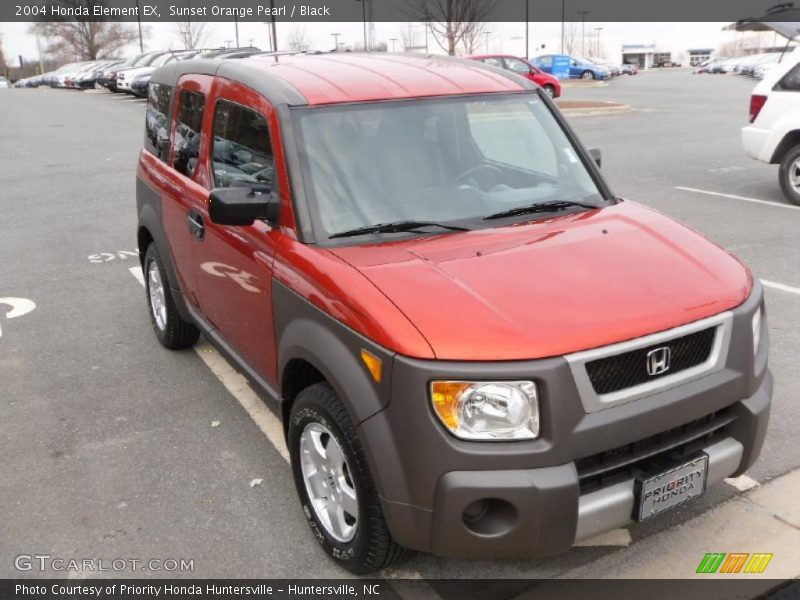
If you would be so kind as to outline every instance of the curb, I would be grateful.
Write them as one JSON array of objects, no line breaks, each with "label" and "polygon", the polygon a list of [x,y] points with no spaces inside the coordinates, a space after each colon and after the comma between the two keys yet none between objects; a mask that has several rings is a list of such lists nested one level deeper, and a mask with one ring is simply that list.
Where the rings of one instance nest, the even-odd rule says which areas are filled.
[{"label": "curb", "polygon": [[571,116],[585,116],[603,114],[611,114],[631,111],[632,109],[630,105],[619,105],[617,106],[592,107],[580,108],[559,108],[560,112],[563,114]]},{"label": "curb", "polygon": [[562,88],[585,88],[604,87],[608,87],[609,85],[608,81],[594,81],[583,83],[576,81],[572,81],[566,80],[561,82]]}]

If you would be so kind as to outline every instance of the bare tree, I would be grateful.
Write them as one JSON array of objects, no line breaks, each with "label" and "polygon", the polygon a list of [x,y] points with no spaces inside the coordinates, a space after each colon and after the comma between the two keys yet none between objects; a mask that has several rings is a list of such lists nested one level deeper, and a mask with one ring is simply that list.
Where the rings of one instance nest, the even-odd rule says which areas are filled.
[{"label": "bare tree", "polygon": [[308,43],[306,35],[306,30],[304,26],[295,25],[289,30],[288,41],[288,47],[291,52],[302,52],[308,48]]},{"label": "bare tree", "polygon": [[414,48],[416,45],[415,24],[410,22],[403,22],[398,29],[398,36],[401,42],[403,50],[405,51],[410,48]]},{"label": "bare tree", "polygon": [[187,19],[183,21],[178,21],[172,24],[173,32],[185,49],[189,50],[201,48],[205,45],[211,32],[210,23],[203,21],[192,21]]},{"label": "bare tree", "polygon": [[414,20],[425,21],[434,39],[439,46],[450,55],[455,55],[457,48],[463,41],[465,35],[470,33],[474,29],[476,24],[488,20],[498,4],[498,0],[406,0]]},{"label": "bare tree", "polygon": [[8,72],[8,69],[5,61],[2,44],[2,36],[0,36],[0,72],[3,76],[7,76]]},{"label": "bare tree", "polygon": [[461,42],[465,54],[469,55],[477,53],[479,50],[480,45],[484,40],[485,23],[476,22],[470,24],[471,26],[465,29]]},{"label": "bare tree", "polygon": [[[31,29],[46,39],[45,52],[50,55],[82,60],[92,60],[114,56],[128,44],[138,40],[137,33],[127,25],[119,22],[93,22],[81,17],[66,17],[59,20],[35,23]],[[85,6],[91,15],[95,6],[106,6],[105,0],[57,0],[57,4],[67,8],[76,9]]]},{"label": "bare tree", "polygon": [[578,55],[581,53],[582,43],[580,32],[580,27],[575,22],[570,22],[565,24],[564,37],[564,48],[563,53],[569,55]]}]

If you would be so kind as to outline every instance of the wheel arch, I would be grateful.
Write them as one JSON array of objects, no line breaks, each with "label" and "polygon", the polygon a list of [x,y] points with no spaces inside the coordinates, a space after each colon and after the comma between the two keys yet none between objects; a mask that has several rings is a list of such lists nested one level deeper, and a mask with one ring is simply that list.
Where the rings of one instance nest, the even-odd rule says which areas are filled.
[{"label": "wheel arch", "polygon": [[800,144],[800,128],[786,133],[783,138],[774,151],[770,161],[771,164],[777,164],[781,162],[786,154],[794,147]]}]

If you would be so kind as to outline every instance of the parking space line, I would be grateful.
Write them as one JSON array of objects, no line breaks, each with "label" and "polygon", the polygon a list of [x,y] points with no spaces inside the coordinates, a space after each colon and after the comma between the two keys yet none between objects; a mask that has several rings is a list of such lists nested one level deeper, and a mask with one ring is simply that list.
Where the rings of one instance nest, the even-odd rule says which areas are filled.
[{"label": "parking space line", "polygon": [[[197,344],[193,348],[195,352],[229,392],[241,405],[285,461],[289,463],[289,454],[283,437],[283,427],[280,421],[267,407],[261,399],[252,389],[244,376],[234,369],[209,343],[205,341]],[[129,268],[130,272],[142,286],[146,285],[140,266]]]},{"label": "parking space line", "polygon": [[145,286],[144,276],[143,275],[142,270],[140,266],[136,266],[129,269],[129,270],[133,276],[137,279],[142,286]]},{"label": "parking space line", "polygon": [[745,201],[753,203],[789,209],[796,210],[800,210],[800,206],[758,199],[754,198],[731,194],[680,186],[675,186],[675,189],[696,193]]},{"label": "parking space line", "polygon": [[747,475],[742,475],[735,478],[727,478],[723,481],[729,485],[742,492],[760,486],[760,483]]},{"label": "parking space line", "polygon": [[800,288],[790,286],[761,279],[760,281],[764,286],[776,289],[782,291],[798,295],[800,295]]}]

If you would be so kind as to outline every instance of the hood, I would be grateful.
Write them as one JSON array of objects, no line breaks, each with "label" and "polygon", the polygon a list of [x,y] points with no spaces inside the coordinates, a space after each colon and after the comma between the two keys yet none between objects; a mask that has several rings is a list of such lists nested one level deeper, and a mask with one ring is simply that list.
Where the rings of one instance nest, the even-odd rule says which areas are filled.
[{"label": "hood", "polygon": [[608,208],[523,224],[381,244],[344,247],[328,249],[363,274],[397,306],[425,337],[439,360],[520,360],[556,356],[635,338],[698,320],[738,306],[748,297],[752,286],[750,273],[737,259],[695,232],[657,212],[626,200]]}]

